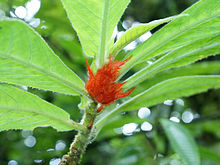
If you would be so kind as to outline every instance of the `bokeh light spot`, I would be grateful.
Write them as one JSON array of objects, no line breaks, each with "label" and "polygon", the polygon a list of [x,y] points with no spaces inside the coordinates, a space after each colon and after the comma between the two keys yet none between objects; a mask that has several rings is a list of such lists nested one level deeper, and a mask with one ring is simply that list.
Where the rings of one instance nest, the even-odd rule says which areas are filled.
[{"label": "bokeh light spot", "polygon": [[164,104],[169,106],[173,105],[173,100],[168,100],[164,101]]},{"label": "bokeh light spot", "polygon": [[189,111],[185,111],[182,115],[182,118],[183,122],[188,123],[190,123],[193,119],[193,113]]},{"label": "bokeh light spot", "polygon": [[60,158],[54,158],[50,160],[49,165],[58,165],[61,160]]},{"label": "bokeh light spot", "polygon": [[182,106],[184,106],[184,101],[182,99],[178,99],[177,98],[176,103]]},{"label": "bokeh light spot", "polygon": [[137,43],[136,41],[133,41],[130,43],[125,47],[124,48],[125,51],[133,50],[135,47],[136,49]]},{"label": "bokeh light spot", "polygon": [[65,149],[66,145],[64,141],[60,140],[59,139],[56,143],[55,148],[57,151],[60,151]]},{"label": "bokeh light spot", "polygon": [[145,122],[141,124],[141,129],[144,131],[151,131],[153,127],[149,122]]},{"label": "bokeh light spot", "polygon": [[24,144],[28,147],[33,147],[36,143],[36,138],[33,136],[29,136],[25,139]]},{"label": "bokeh light spot", "polygon": [[169,118],[171,119],[170,120],[174,122],[179,123],[180,121],[180,119],[174,116]]},{"label": "bokeh light spot", "polygon": [[152,33],[149,31],[139,37],[139,40],[142,42],[146,41],[148,39],[152,36]]},{"label": "bokeh light spot", "polygon": [[18,165],[17,161],[13,160],[10,160],[8,163],[8,165]]},{"label": "bokeh light spot", "polygon": [[147,118],[151,113],[150,109],[145,107],[143,107],[139,109],[138,113],[138,117],[142,119]]},{"label": "bokeh light spot", "polygon": [[125,135],[132,135],[132,134],[136,129],[138,125],[139,124],[133,123],[128,123],[130,124],[125,124],[122,128],[122,133]]},{"label": "bokeh light spot", "polygon": [[44,161],[42,160],[34,160],[35,163],[42,163]]},{"label": "bokeh light spot", "polygon": [[25,18],[25,17],[27,13],[26,8],[22,7],[24,6],[20,6],[16,8],[15,11],[16,16],[22,19]]}]

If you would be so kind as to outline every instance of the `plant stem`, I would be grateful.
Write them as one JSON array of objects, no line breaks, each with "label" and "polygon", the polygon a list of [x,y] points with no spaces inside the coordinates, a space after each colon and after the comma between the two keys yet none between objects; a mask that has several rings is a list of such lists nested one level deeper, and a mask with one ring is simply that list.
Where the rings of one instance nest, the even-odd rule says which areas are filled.
[{"label": "plant stem", "polygon": [[83,154],[85,151],[88,144],[92,142],[95,136],[94,130],[95,132],[95,130],[93,126],[93,123],[95,119],[97,114],[96,109],[96,105],[93,101],[92,103],[89,103],[85,110],[85,112],[81,122],[86,128],[87,126],[87,131],[83,132],[84,131],[79,131],[70,147],[69,152],[68,154],[64,155],[59,165],[78,165],[81,159]]}]

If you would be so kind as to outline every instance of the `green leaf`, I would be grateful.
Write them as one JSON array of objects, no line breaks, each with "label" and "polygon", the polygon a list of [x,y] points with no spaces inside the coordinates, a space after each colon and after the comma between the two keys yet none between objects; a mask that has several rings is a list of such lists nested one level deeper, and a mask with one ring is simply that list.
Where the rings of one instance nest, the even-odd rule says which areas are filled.
[{"label": "green leaf", "polygon": [[0,21],[0,44],[0,81],[2,82],[23,85],[36,88],[53,91],[61,93],[73,95],[82,94],[86,95],[83,81],[62,62],[54,53],[49,47],[43,39],[31,28],[23,22],[17,20],[11,19]]},{"label": "green leaf", "polygon": [[183,16],[188,16],[185,14],[186,15],[182,14],[184,15],[179,15],[166,18],[157,20],[155,20],[151,22],[145,24],[141,24],[132,28],[128,29],[117,41],[111,49],[110,53],[113,57],[117,55],[119,52],[121,50],[127,45],[138,38],[139,37],[148,31],[149,31],[160,25],[168,22],[172,20]]},{"label": "green leaf", "polygon": [[200,146],[199,149],[201,157],[201,159],[207,160],[212,162],[216,162],[216,163],[220,164],[220,155],[214,152],[207,148],[203,147]]},{"label": "green leaf", "polygon": [[31,130],[37,127],[51,126],[59,131],[66,131],[75,129],[76,130],[81,130],[85,132],[86,128],[80,124],[76,123],[70,119],[69,114],[63,110],[53,105],[46,102],[35,95],[24,91],[12,86],[5,84],[0,84],[0,131],[11,129],[29,129]]},{"label": "green leaf", "polygon": [[184,163],[186,165],[200,165],[200,156],[198,150],[198,148],[192,136],[188,130],[183,126],[177,123],[164,119],[163,120],[162,118],[161,123],[171,145],[174,151],[177,153]]},{"label": "green leaf", "polygon": [[219,29],[220,23],[219,19],[220,13],[220,1],[212,0],[201,0],[183,12],[183,14],[189,14],[189,16],[176,19],[165,26],[160,30],[143,43],[141,44],[135,49],[128,54],[133,56],[121,69],[121,76],[123,75],[136,64],[142,61],[165,53],[182,47],[183,46],[189,45],[193,42],[206,38],[216,36],[220,34],[220,27]]},{"label": "green leaf", "polygon": [[79,0],[62,0],[64,6],[66,10],[70,20],[78,35],[82,45],[87,55],[92,56],[97,56],[97,68],[103,65],[108,52],[107,51],[108,45],[112,38],[112,33],[125,9],[130,1],[131,0],[92,0],[94,1],[88,0],[81,1]]},{"label": "green leaf", "polygon": [[[216,36],[220,34],[220,28],[219,30],[220,24],[220,14],[219,12],[216,16],[210,19],[203,21],[205,22],[198,25],[190,30],[177,37],[173,40],[164,45],[160,48],[154,51],[151,56],[155,57],[155,56],[163,54],[172,50],[177,49],[183,46],[189,45],[194,42],[197,41],[202,40],[200,39],[210,38],[214,36]],[[148,57],[147,57],[142,60],[144,60],[148,59]]]},{"label": "green leaf", "polygon": [[[200,128],[201,126],[204,132],[209,132],[215,134],[219,134],[220,136],[220,120],[206,120],[208,121],[204,121],[200,123],[195,123],[196,126],[197,124]],[[217,119],[217,114],[216,117]]]},{"label": "green leaf", "polygon": [[123,111],[131,110],[140,108],[144,106],[150,106],[155,105],[169,99],[176,99],[180,97],[184,97],[192,95],[198,93],[203,92],[211,88],[219,88],[220,86],[220,76],[182,76],[184,77],[179,77],[167,80],[153,86],[147,90],[132,98],[128,100],[117,109],[123,109]]},{"label": "green leaf", "polygon": [[183,77],[179,77],[167,80],[153,86],[147,90],[129,99],[125,102],[119,106],[105,114],[101,115],[99,120],[97,120],[96,124],[99,127],[107,120],[109,119],[117,113],[127,111],[139,109],[139,108],[147,106],[147,107],[155,105],[169,99],[176,99],[180,97],[184,97],[192,95],[198,93],[203,92],[211,88],[220,88],[220,76],[185,76]]},{"label": "green leaf", "polygon": [[216,54],[220,52],[220,35],[218,35],[218,36],[210,38],[206,38],[199,41],[197,41],[188,46],[183,47],[179,49],[173,51],[162,57],[156,61],[151,65],[149,65],[138,72],[137,72],[126,80],[124,80],[128,82],[123,86],[125,88],[123,89],[128,89],[142,82],[153,75],[161,71],[172,68],[182,66],[212,55]]},{"label": "green leaf", "polygon": [[[150,78],[142,84],[141,83],[142,91],[145,89],[145,90],[154,85],[165,80],[173,78],[182,76],[201,75],[215,74],[219,72],[220,72],[220,61],[212,61],[208,62],[204,62],[196,63],[191,65],[178,68],[174,69],[167,70],[159,73]],[[137,86],[135,90],[138,90],[136,89],[140,86]]]}]

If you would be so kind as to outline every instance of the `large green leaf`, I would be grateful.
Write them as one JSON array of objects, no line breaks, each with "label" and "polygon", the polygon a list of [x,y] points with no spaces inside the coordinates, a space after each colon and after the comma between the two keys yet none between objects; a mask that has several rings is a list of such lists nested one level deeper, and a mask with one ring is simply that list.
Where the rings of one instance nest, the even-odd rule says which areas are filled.
[{"label": "large green leaf", "polygon": [[155,75],[136,87],[134,92],[132,92],[132,95],[136,94],[134,93],[139,93],[158,83],[163,81],[169,79],[182,76],[202,75],[206,75],[220,73],[220,61],[210,61],[208,62],[201,62],[186,66],[178,68],[166,70]]},{"label": "large green leaf", "polygon": [[205,91],[210,88],[219,88],[220,86],[220,76],[182,76],[184,77],[179,77],[167,80],[153,86],[152,87],[127,101],[119,107],[117,108],[123,111],[124,111],[137,109],[144,106],[150,106],[155,105],[169,99],[175,99],[180,97],[184,97],[188,96]]},{"label": "large green leaf", "polygon": [[66,131],[74,129],[77,130],[87,130],[83,126],[71,120],[69,114],[63,110],[51,104],[50,104],[36,96],[30,93],[24,91],[15,87],[4,84],[0,84],[0,131],[11,129],[29,129],[31,130],[37,127],[51,126],[59,131]]},{"label": "large green leaf", "polygon": [[116,56],[119,52],[121,50],[127,45],[138,38],[139,37],[148,31],[149,31],[160,25],[168,22],[172,20],[183,16],[188,16],[186,15],[176,15],[178,16],[174,16],[166,18],[153,21],[145,24],[141,24],[137,26],[131,28],[126,31],[117,41],[111,49],[110,53],[112,57],[113,56]]},{"label": "large green leaf", "polygon": [[193,42],[206,38],[216,36],[220,34],[220,27],[219,29],[220,23],[219,19],[220,13],[220,1],[212,0],[201,0],[183,12],[183,14],[189,14],[189,17],[183,17],[176,19],[170,23],[157,32],[142,44],[128,54],[133,56],[123,67],[121,70],[121,75],[123,75],[131,68],[140,61],[148,59],[175,49],[181,48],[183,46],[189,45]]},{"label": "large green leaf", "polygon": [[147,90],[129,99],[125,102],[119,106],[112,110],[100,116],[96,123],[100,128],[102,126],[105,121],[113,116],[118,113],[121,112],[139,109],[139,108],[147,106],[147,107],[155,105],[169,99],[176,99],[180,97],[184,97],[188,96],[208,90],[210,88],[220,88],[220,76],[182,76],[184,77],[179,77],[167,80],[153,86]]},{"label": "large green leaf", "polygon": [[7,19],[7,20],[0,21],[0,73],[0,81],[2,82],[23,85],[36,88],[58,92],[66,94],[74,95],[79,94],[86,94],[82,80],[63,63],[54,53],[48,46],[44,40],[31,28],[26,24],[20,21],[16,20],[11,20]]},{"label": "large green leaf", "polygon": [[162,57],[153,63],[153,64],[146,67],[137,72],[126,80],[127,82],[124,86],[125,89],[128,89],[142,82],[153,75],[163,70],[176,67],[182,66],[193,62],[200,59],[216,54],[220,52],[220,35],[210,38],[206,38],[199,41],[197,41],[188,46],[183,47],[179,49],[173,51]]},{"label": "large green leaf", "polygon": [[[220,35],[220,13],[216,14],[216,18],[214,15],[214,17],[207,20],[186,32],[183,32],[183,34],[177,37],[153,52],[151,56],[155,56],[166,53],[166,52],[179,48],[183,46],[189,45],[194,42],[202,39],[207,38],[214,36]],[[148,57],[146,57],[142,60],[144,60],[148,59]]]},{"label": "large green leaf", "polygon": [[180,124],[164,119],[160,121],[171,145],[173,149],[179,156],[182,160],[185,165],[200,165],[200,157],[199,153],[198,148],[192,136],[188,130]]},{"label": "large green leaf", "polygon": [[86,0],[81,1],[79,0],[62,0],[64,6],[66,10],[70,20],[78,35],[82,45],[87,55],[92,56],[97,56],[97,65],[98,67],[102,65],[108,52],[107,53],[107,48],[112,36],[113,31],[125,9],[130,1],[130,0]]}]

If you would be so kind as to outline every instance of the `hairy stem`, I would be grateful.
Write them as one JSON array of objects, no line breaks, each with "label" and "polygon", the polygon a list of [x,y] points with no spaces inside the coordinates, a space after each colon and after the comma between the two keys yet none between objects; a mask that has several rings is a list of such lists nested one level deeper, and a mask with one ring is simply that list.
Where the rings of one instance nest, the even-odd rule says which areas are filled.
[{"label": "hairy stem", "polygon": [[86,107],[85,112],[83,118],[81,122],[86,128],[87,126],[87,131],[79,131],[70,147],[68,154],[64,155],[59,165],[78,165],[82,156],[86,149],[87,145],[93,141],[95,135],[94,131],[93,123],[95,119],[97,114],[96,109],[96,105],[95,103],[91,103]]}]

